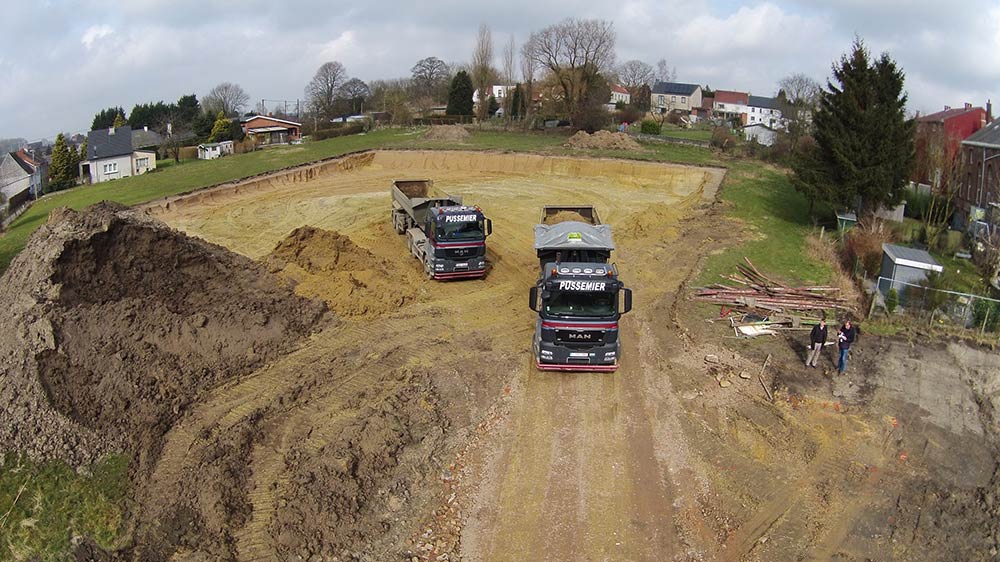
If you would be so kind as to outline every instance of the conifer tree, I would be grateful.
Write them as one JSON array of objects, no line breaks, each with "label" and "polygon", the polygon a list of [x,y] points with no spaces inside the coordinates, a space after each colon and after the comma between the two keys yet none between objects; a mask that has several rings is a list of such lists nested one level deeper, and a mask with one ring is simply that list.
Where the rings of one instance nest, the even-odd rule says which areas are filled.
[{"label": "conifer tree", "polygon": [[49,191],[55,191],[71,187],[76,174],[71,171],[73,164],[73,159],[63,134],[59,133],[56,138],[51,157],[49,173]]},{"label": "conifer tree", "polygon": [[517,83],[512,93],[511,106],[511,111],[510,118],[516,118],[522,116],[524,104],[522,88],[520,83]]},{"label": "conifer tree", "polygon": [[114,121],[112,126],[116,129],[122,127],[126,126],[126,122],[122,113],[118,113],[115,117]]},{"label": "conifer tree", "polygon": [[455,115],[464,116],[473,114],[473,100],[474,90],[471,79],[466,71],[462,70],[456,74],[451,83],[449,90],[449,97],[446,112],[447,115]]},{"label": "conifer tree", "polygon": [[232,140],[230,132],[230,120],[226,118],[224,113],[221,110],[218,114],[208,140],[210,142],[217,142],[227,140]]},{"label": "conifer tree", "polygon": [[909,173],[914,161],[913,120],[905,117],[906,94],[903,90],[904,74],[886,52],[873,61],[861,39],[855,39],[850,55],[844,55],[833,68],[833,79],[827,85],[828,90],[821,94],[820,107],[814,118],[817,147],[813,155],[806,154],[793,166],[796,173],[794,181],[800,191],[833,204],[851,207],[856,203],[859,216],[874,212],[881,207],[894,206],[902,200]]}]

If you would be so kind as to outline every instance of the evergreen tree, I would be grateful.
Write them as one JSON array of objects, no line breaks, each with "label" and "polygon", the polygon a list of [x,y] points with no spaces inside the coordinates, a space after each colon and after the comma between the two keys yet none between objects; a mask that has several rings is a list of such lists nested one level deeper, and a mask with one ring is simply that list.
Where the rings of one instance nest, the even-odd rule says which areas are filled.
[{"label": "evergreen tree", "polygon": [[55,191],[71,187],[76,174],[72,171],[73,159],[63,134],[59,133],[56,138],[51,157],[49,173],[49,178],[48,191]]},{"label": "evergreen tree", "polygon": [[511,112],[510,117],[515,118],[519,117],[524,113],[523,109],[524,103],[522,88],[521,84],[517,83],[511,95]]},{"label": "evergreen tree", "polygon": [[86,136],[80,146],[80,151],[79,153],[81,162],[88,160],[88,140]]},{"label": "evergreen tree", "polygon": [[816,196],[835,204],[850,206],[856,201],[859,215],[871,213],[884,206],[894,206],[902,200],[909,173],[914,161],[913,121],[905,118],[906,95],[903,91],[904,74],[886,52],[873,62],[862,41],[856,38],[850,55],[844,55],[833,68],[834,81],[827,82],[829,91],[821,94],[820,107],[814,118],[817,151],[813,158],[806,157],[796,165],[796,184],[800,190],[811,189]]},{"label": "evergreen tree", "polygon": [[96,114],[92,122],[91,130],[106,129],[114,126],[117,117],[121,116],[124,121],[124,110],[120,107],[111,107],[100,111]]},{"label": "evergreen tree", "polygon": [[126,126],[126,122],[122,113],[116,115],[112,125],[115,129]]},{"label": "evergreen tree", "polygon": [[466,71],[462,70],[456,74],[451,83],[446,113],[448,115],[455,115],[464,116],[473,114],[473,100],[474,90],[471,79]]},{"label": "evergreen tree", "polygon": [[232,140],[230,130],[231,121],[225,117],[224,113],[221,110],[218,114],[208,140],[210,142],[218,142],[226,140]]},{"label": "evergreen tree", "polygon": [[487,104],[488,110],[487,117],[493,117],[500,108],[499,104],[496,98],[492,94],[488,97]]}]

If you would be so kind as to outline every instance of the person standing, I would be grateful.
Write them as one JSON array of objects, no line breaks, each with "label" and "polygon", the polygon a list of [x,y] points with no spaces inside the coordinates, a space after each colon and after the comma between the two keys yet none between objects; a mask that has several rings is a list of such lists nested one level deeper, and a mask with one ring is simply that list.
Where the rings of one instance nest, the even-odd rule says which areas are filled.
[{"label": "person standing", "polygon": [[825,318],[821,318],[818,324],[813,327],[810,334],[810,350],[807,355],[806,366],[816,368],[818,360],[827,340],[828,332],[827,326]]},{"label": "person standing", "polygon": [[838,332],[838,342],[839,354],[838,371],[841,375],[845,373],[849,350],[851,345],[855,341],[857,328],[853,327],[850,319],[846,319]]}]

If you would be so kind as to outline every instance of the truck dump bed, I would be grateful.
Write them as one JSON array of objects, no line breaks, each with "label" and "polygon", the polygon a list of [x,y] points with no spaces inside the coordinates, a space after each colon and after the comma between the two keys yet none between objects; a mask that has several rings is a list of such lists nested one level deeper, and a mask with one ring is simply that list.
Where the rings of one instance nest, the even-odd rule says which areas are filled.
[{"label": "truck dump bed", "polygon": [[415,224],[422,225],[430,209],[443,206],[458,206],[462,204],[462,196],[453,196],[437,191],[433,186],[433,180],[395,180],[392,185],[391,192],[395,205],[411,217]]},{"label": "truck dump bed", "polygon": [[552,225],[564,222],[580,222],[592,225],[600,225],[601,223],[599,216],[596,210],[593,206],[543,206],[542,213],[539,222],[544,225]]},{"label": "truck dump bed", "polygon": [[[611,252],[615,248],[610,225],[590,224],[578,221],[567,221],[553,224],[539,224],[534,227],[534,246],[542,270],[547,263],[564,262],[609,263]],[[596,221],[596,211],[592,215]]]}]

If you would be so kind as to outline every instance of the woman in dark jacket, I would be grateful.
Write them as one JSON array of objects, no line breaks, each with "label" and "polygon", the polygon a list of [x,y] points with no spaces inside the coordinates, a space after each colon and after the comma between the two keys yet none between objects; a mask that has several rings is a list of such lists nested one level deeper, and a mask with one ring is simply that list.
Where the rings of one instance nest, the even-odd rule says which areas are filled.
[{"label": "woman in dark jacket", "polygon": [[847,319],[838,332],[838,345],[840,354],[839,358],[838,367],[839,374],[843,374],[846,370],[846,366],[850,347],[855,340],[856,336],[856,328],[852,326],[850,319]]}]

